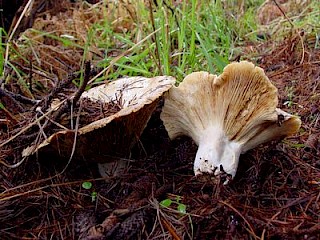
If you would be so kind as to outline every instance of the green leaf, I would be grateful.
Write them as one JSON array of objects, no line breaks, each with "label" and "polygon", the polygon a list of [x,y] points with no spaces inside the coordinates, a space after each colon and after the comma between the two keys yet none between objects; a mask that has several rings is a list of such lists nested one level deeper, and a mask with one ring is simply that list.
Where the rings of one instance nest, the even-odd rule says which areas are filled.
[{"label": "green leaf", "polygon": [[1,101],[0,103],[0,109],[5,109],[5,107],[2,103]]},{"label": "green leaf", "polygon": [[160,203],[161,206],[164,207],[168,207],[172,204],[172,200],[170,199],[164,199],[166,200],[162,200]]},{"label": "green leaf", "polygon": [[181,213],[186,214],[186,205],[184,204],[180,204],[182,203],[178,204],[177,210]]},{"label": "green leaf", "polygon": [[178,204],[181,200],[181,196],[176,196],[176,201]]},{"label": "green leaf", "polygon": [[94,191],[91,193],[91,197],[93,203],[97,198],[97,192]]},{"label": "green leaf", "polygon": [[83,182],[82,185],[83,188],[88,190],[89,189],[93,188],[92,187],[92,183],[90,182]]},{"label": "green leaf", "polygon": [[305,144],[293,143],[291,146],[294,148],[301,149],[299,148],[304,148],[305,146]]},{"label": "green leaf", "polygon": [[213,60],[214,63],[218,69],[219,72],[223,72],[224,67],[228,64],[228,61],[221,56],[222,55],[215,54]]}]

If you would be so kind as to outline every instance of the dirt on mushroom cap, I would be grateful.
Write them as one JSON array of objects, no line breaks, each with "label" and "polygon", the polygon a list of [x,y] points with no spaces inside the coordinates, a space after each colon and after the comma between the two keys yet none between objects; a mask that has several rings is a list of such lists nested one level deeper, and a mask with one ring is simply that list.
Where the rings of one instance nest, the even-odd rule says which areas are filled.
[{"label": "dirt on mushroom cap", "polygon": [[[115,158],[124,157],[129,156],[131,148],[138,139],[146,125],[162,94],[173,86],[176,80],[172,77],[166,76],[160,76],[152,78],[136,77],[118,79],[110,83],[101,85],[91,89],[83,93],[82,97],[87,103],[89,98],[92,101],[101,101],[114,108],[115,104],[118,111],[97,120],[75,130],[64,130],[53,134],[38,145],[34,145],[27,148],[23,151],[23,158],[37,153],[43,156],[52,155],[63,157],[68,159],[75,148],[74,141],[76,141],[76,147],[73,158],[84,158],[90,161],[101,162],[108,162]],[[86,116],[79,116],[80,118]]]}]

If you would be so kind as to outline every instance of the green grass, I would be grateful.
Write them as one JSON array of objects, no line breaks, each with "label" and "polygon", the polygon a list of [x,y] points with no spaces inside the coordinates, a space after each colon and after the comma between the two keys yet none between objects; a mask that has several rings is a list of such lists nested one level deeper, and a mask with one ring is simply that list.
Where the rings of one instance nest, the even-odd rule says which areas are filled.
[{"label": "green grass", "polygon": [[[94,59],[94,66],[108,69],[107,73],[96,78],[96,81],[111,80],[126,76],[141,76],[150,77],[160,75],[170,75],[176,77],[179,82],[188,74],[195,71],[207,71],[217,74],[221,73],[225,65],[238,54],[242,46],[247,42],[257,41],[258,27],[256,17],[256,11],[264,0],[238,1],[229,0],[225,1],[200,1],[196,0],[182,1],[177,6],[169,5],[171,1],[158,0],[157,6],[153,4],[151,9],[147,7],[145,1],[138,0],[133,2],[135,13],[131,20],[133,27],[128,30],[120,31],[114,28],[108,16],[117,14],[118,9],[114,8],[114,13],[104,13],[105,19],[95,22],[88,30],[85,42],[79,41],[60,35],[33,30],[36,35],[59,41],[64,47],[82,51],[82,57],[79,71],[83,73],[84,63],[93,46],[105,53],[105,57],[101,59]],[[10,48],[10,57],[7,65],[12,67],[20,82],[28,76],[16,68],[10,61],[16,58],[22,59],[26,66],[29,66],[29,59],[23,59],[23,48],[31,48],[35,44],[35,40],[24,38],[24,42],[18,46],[22,49]],[[316,24],[320,15],[309,13],[306,21]],[[2,54],[0,60],[0,70],[2,75],[4,67],[4,48],[1,48]],[[293,19],[297,26],[302,26],[304,17]],[[80,85],[83,80],[83,74],[74,84]],[[240,2],[244,3],[239,11]],[[36,65],[32,67],[40,71]],[[124,55],[117,58],[120,54]]]},{"label": "green grass", "polygon": [[[136,45],[139,33],[143,38],[157,29],[160,29],[152,38],[137,47],[134,51],[118,60],[108,75],[108,79],[114,79],[125,75],[130,76],[140,75],[148,77],[159,75],[171,75],[176,77],[180,81],[188,74],[194,71],[209,71],[213,73],[220,73],[233,55],[235,46],[241,45],[242,41],[246,40],[246,34],[256,30],[255,15],[254,10],[259,6],[249,7],[244,15],[235,17],[230,12],[226,11],[220,1],[200,1],[193,0],[188,2],[184,1],[178,6],[174,8],[169,7],[161,1],[158,1],[158,6],[152,6],[151,11],[142,4],[141,1],[137,1],[139,6],[139,12],[136,22],[136,28],[131,31],[122,33],[114,32],[107,21],[95,25],[94,28],[101,38],[97,40],[97,45],[102,46],[106,49],[106,52],[116,49],[124,50]],[[107,57],[98,64],[102,67],[107,67],[113,59],[112,57]],[[256,39],[254,33],[251,38]]]},{"label": "green grass", "polygon": [[298,32],[302,32],[306,35],[318,36],[320,32],[320,1],[314,0],[309,1],[305,1],[305,3],[301,2],[301,4],[295,4],[294,1],[289,2],[288,8],[291,10],[286,12],[286,17],[282,17],[278,19],[274,20],[268,25],[263,27],[262,30],[269,33],[274,41],[282,41],[284,37],[288,36],[288,33],[294,31]]},{"label": "green grass", "polygon": [[[258,6],[249,1],[245,7],[247,11],[241,16],[236,16],[232,12],[239,7],[230,0],[225,2],[228,8],[219,1],[184,1],[176,6],[168,6],[169,1],[158,0],[158,5],[152,5],[151,9],[146,6],[145,1],[137,0],[134,7],[136,13],[133,21],[133,28],[126,31],[115,30],[107,16],[111,13],[105,13],[106,18],[93,24],[87,33],[87,37],[84,43],[64,36],[60,36],[54,33],[49,33],[33,30],[39,37],[50,38],[60,42],[65,47],[83,51],[83,57],[81,61],[81,71],[92,46],[102,49],[105,54],[104,59],[95,61],[95,65],[104,68],[108,68],[108,74],[99,76],[95,81],[111,80],[126,76],[141,76],[150,77],[160,75],[170,75],[176,77],[179,82],[188,74],[195,71],[209,71],[213,73],[220,73],[233,56],[235,46],[241,45],[246,38],[246,34],[256,30],[255,15],[254,11]],[[22,59],[26,66],[29,66],[29,59],[23,59],[23,48],[31,48],[37,41],[24,37],[22,52],[17,52],[14,48],[10,49],[10,58],[8,63],[19,76],[20,82],[24,75],[21,71],[14,67],[14,64],[10,64],[10,60],[17,58]],[[131,50],[115,61],[114,52],[121,54],[127,51]],[[74,84],[80,85],[83,80],[83,74]],[[150,34],[153,35],[143,42],[139,42]],[[3,58],[0,62],[1,71],[3,72]],[[116,14],[117,8],[112,14]],[[254,39],[255,35],[249,35]]]},{"label": "green grass", "polygon": [[[126,76],[141,76],[150,77],[160,75],[170,75],[176,77],[179,82],[188,74],[195,71],[208,71],[219,75],[227,63],[241,53],[241,47],[247,43],[257,41],[257,33],[261,33],[257,25],[257,10],[264,0],[236,1],[199,1],[195,0],[183,1],[176,6],[170,5],[171,1],[158,0],[157,6],[153,4],[151,9],[147,7],[145,1],[138,0],[133,3],[134,14],[133,18],[128,20],[132,22],[132,28],[122,31],[113,27],[112,22],[108,16],[117,14],[117,7],[113,13],[104,13],[105,19],[95,22],[88,30],[85,42],[80,42],[71,38],[60,36],[54,33],[48,33],[35,30],[35,34],[58,41],[65,47],[82,51],[81,67],[78,71],[83,72],[84,64],[93,46],[105,53],[105,57],[94,59],[94,65],[103,68],[107,68],[107,74],[100,74],[95,81],[111,80]],[[319,5],[318,1],[313,1],[308,9],[304,9],[298,16],[289,16],[295,27],[305,29],[308,25],[315,36],[316,41],[311,43],[315,48],[319,47],[318,37],[319,33]],[[18,58],[22,59],[26,66],[29,66],[29,59],[23,59],[23,49],[30,48],[37,43],[32,39],[24,38],[24,43],[20,44],[21,49],[10,47],[10,57],[7,66],[11,67],[18,77],[20,82],[28,76],[10,62]],[[277,29],[276,24],[290,26],[288,21],[282,20],[273,23],[263,29],[272,33]],[[2,42],[0,65],[0,75],[3,74],[5,57],[4,52],[5,47]],[[74,84],[80,85],[83,80],[83,74]],[[41,71],[35,64],[33,68]]]},{"label": "green grass", "polygon": [[5,44],[3,42],[3,38],[5,35],[4,29],[2,28],[0,28],[0,77],[2,77],[4,72],[5,55]]}]

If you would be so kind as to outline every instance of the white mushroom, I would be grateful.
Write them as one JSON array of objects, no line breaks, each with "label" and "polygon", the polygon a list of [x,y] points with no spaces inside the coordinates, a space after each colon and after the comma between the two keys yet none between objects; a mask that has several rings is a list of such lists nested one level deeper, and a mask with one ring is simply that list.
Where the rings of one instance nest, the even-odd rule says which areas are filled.
[{"label": "white mushroom", "polygon": [[[172,77],[168,76],[159,76],[154,78],[136,77],[122,78],[106,84],[93,88],[82,94],[81,98],[88,98],[93,101],[112,102],[116,102],[120,105],[120,109],[117,113],[93,122],[78,129],[76,146],[74,154],[74,158],[82,158],[99,163],[99,170],[102,176],[113,175],[125,168],[127,161],[120,161],[129,157],[132,146],[136,143],[150,118],[152,113],[156,107],[159,100],[163,93],[172,87],[176,80]],[[54,155],[68,159],[71,155],[74,143],[75,135],[75,130],[64,130],[55,133],[49,137],[39,145],[34,145],[27,148],[22,152],[24,157],[35,154],[47,156]]]},{"label": "white mushroom", "polygon": [[226,66],[222,74],[218,77],[207,72],[195,72],[188,75],[178,87],[171,88],[165,97],[165,103],[161,114],[161,118],[171,139],[184,135],[190,136],[198,146],[194,164],[194,171],[196,175],[203,173],[218,175],[225,172],[234,178],[236,173],[240,154],[270,140],[279,139],[296,133],[301,125],[300,119],[281,110],[276,108],[278,101],[276,88],[268,79],[263,70],[246,61],[238,63],[232,63]]}]

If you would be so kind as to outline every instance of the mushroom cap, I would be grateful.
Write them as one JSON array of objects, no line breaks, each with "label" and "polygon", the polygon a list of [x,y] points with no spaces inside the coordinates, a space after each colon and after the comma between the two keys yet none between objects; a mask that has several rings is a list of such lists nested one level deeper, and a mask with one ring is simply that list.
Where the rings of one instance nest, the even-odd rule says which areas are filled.
[{"label": "mushroom cap", "polygon": [[[297,132],[301,124],[299,118],[276,108],[278,101],[276,88],[264,73],[263,69],[256,67],[251,62],[243,61],[238,63],[232,63],[226,66],[223,72],[220,76],[213,75],[207,72],[195,72],[188,75],[178,87],[171,88],[165,96],[165,103],[161,114],[161,118],[171,139],[181,135],[190,136],[195,142],[199,146],[194,165],[194,170],[197,175],[205,172],[219,174],[223,171],[234,176],[237,168],[240,154],[262,143],[287,136]],[[284,118],[281,125],[278,123],[279,115],[283,115]]]},{"label": "mushroom cap", "polygon": [[246,142],[242,149],[242,154],[249,150],[254,148],[259,145],[267,142],[273,140],[280,140],[286,137],[293,135],[298,132],[301,125],[301,121],[299,117],[290,114],[278,108],[276,108],[273,114],[273,119],[272,121],[262,125],[257,134]]},{"label": "mushroom cap", "polygon": [[213,75],[207,72],[195,72],[186,76],[177,88],[174,86],[165,96],[165,102],[160,117],[164,124],[170,138],[171,139],[184,135],[189,136],[199,145],[199,136],[198,131],[207,127],[213,119],[211,115],[214,108],[210,106],[213,101],[212,96],[212,90],[210,86],[212,82],[216,79],[216,75]]},{"label": "mushroom cap", "polygon": [[[163,93],[170,89],[176,81],[175,78],[168,76],[159,76],[154,78],[134,77],[122,78],[112,82],[95,87],[83,93],[82,98],[88,98],[94,101],[113,102],[119,102],[122,108],[116,113],[108,117],[98,120],[78,129],[76,138],[77,140],[74,154],[74,158],[84,158],[90,161],[103,163],[112,161],[118,158],[128,157],[130,150],[136,141],[138,140],[158,102]],[[71,155],[74,143],[75,135],[75,130],[63,130],[52,135],[45,140],[39,145],[33,145],[25,149],[22,154],[24,157],[36,154],[53,155],[68,159]]]}]

